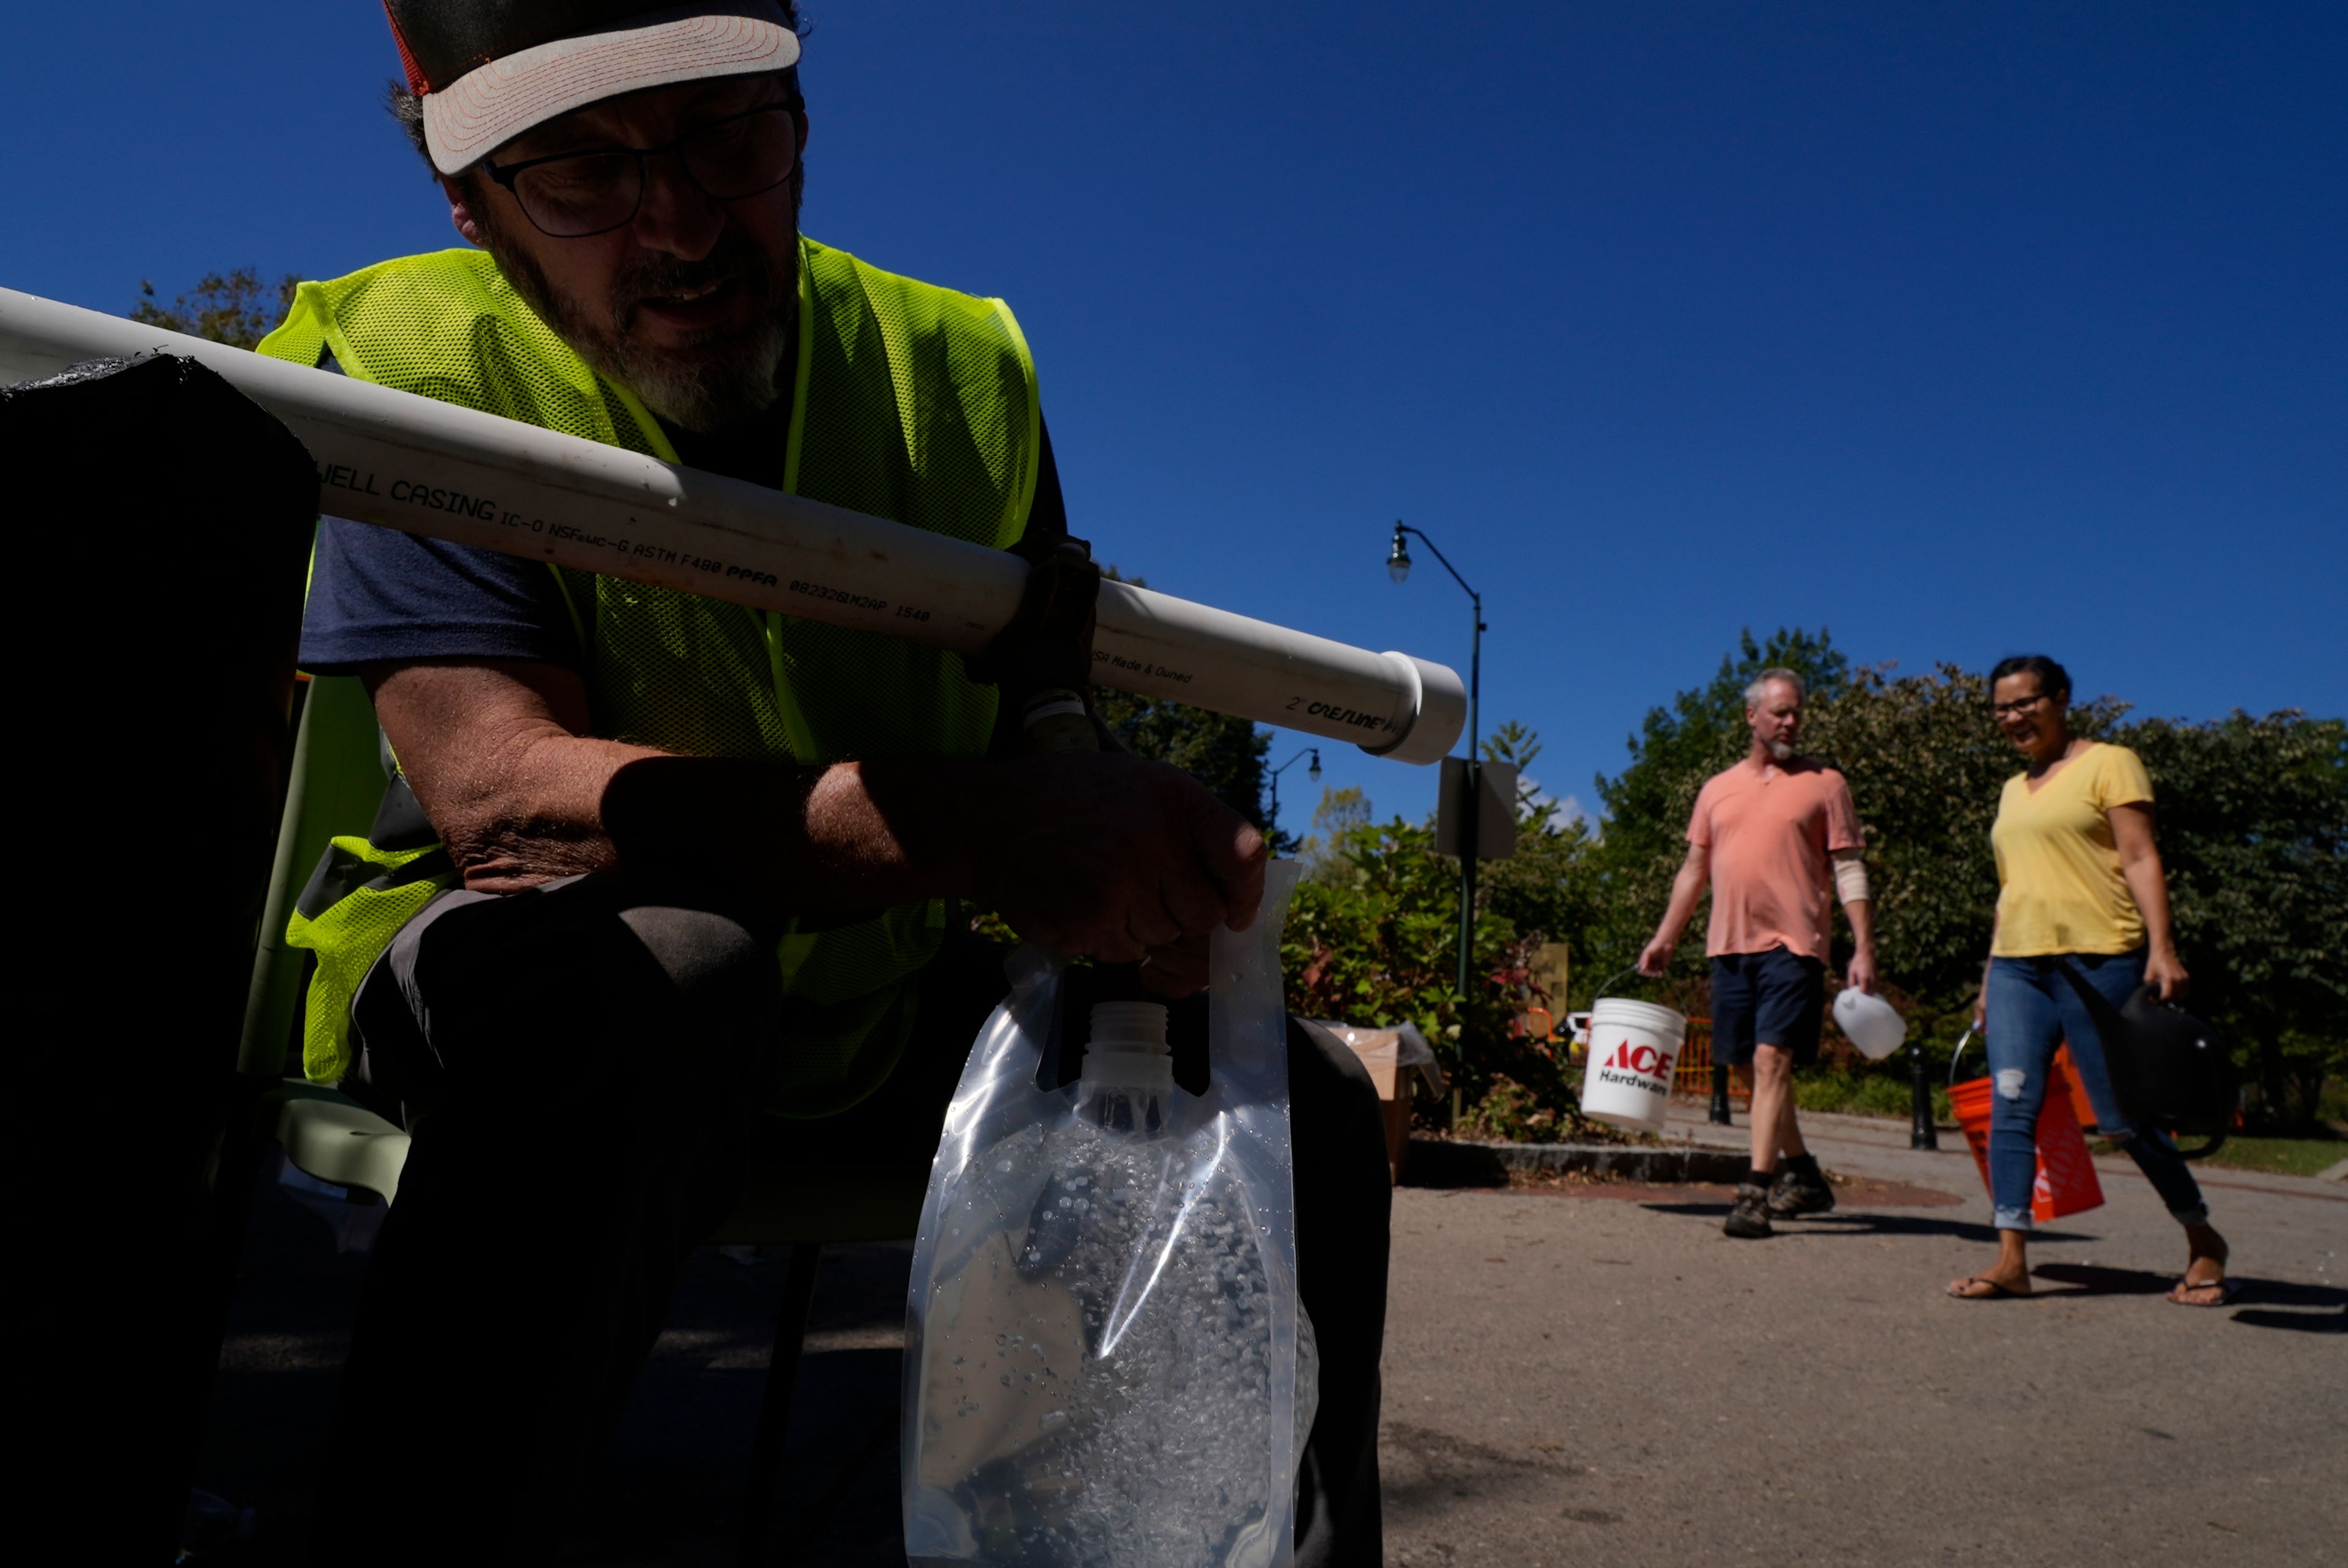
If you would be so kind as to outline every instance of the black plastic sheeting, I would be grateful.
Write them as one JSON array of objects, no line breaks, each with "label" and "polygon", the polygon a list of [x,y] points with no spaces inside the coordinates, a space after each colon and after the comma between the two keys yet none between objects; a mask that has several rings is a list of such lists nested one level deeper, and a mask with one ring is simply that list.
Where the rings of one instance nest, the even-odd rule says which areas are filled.
[{"label": "black plastic sheeting", "polygon": [[93,1561],[169,1561],[177,1549],[250,1179],[252,1092],[235,1071],[242,1018],[290,758],[294,663],[318,489],[309,454],[283,425],[195,360],[162,354],[93,362],[0,391],[0,524],[10,560],[5,672],[14,1029],[5,1100],[14,1182],[10,1265],[22,1374],[38,1386],[19,1424],[49,1454],[107,1478],[105,1508],[89,1513],[46,1497],[85,1539],[76,1553]]}]

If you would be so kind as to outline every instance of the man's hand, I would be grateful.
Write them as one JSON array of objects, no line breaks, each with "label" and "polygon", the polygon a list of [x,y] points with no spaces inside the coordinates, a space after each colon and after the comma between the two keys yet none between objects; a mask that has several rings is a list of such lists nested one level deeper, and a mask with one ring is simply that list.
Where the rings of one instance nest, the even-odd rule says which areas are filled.
[{"label": "man's hand", "polygon": [[1170,947],[1153,948],[1142,958],[1139,978],[1143,989],[1152,994],[1178,1000],[1204,988],[1209,980],[1210,932],[1186,938]]},{"label": "man's hand", "polygon": [[1846,970],[1845,979],[1847,986],[1853,987],[1871,995],[1877,989],[1877,977],[1874,955],[1870,948],[1860,948],[1855,952]]},{"label": "man's hand", "polygon": [[1676,939],[1659,933],[1643,948],[1638,960],[1637,968],[1640,973],[1651,977],[1659,977],[1664,973],[1677,945]]},{"label": "man's hand", "polygon": [[963,821],[969,897],[999,912],[1020,935],[1057,951],[1114,962],[1148,961],[1143,975],[1162,991],[1188,992],[1206,980],[1206,941],[1219,925],[1243,930],[1257,916],[1269,850],[1262,835],[1178,768],[1119,754],[1061,754],[975,764],[970,776],[976,787]]}]

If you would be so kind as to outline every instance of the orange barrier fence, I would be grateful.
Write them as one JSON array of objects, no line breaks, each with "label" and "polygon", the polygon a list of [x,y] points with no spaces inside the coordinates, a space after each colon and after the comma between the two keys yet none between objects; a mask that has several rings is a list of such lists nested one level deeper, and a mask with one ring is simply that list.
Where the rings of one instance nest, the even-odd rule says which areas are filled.
[{"label": "orange barrier fence", "polygon": [[[1711,1048],[1711,1026],[1709,1019],[1689,1019],[1684,1046],[1673,1071],[1673,1092],[1709,1097],[1712,1090],[1713,1064]],[[1732,1098],[1742,1103],[1749,1100],[1749,1091],[1733,1072],[1730,1077],[1729,1091]]]}]

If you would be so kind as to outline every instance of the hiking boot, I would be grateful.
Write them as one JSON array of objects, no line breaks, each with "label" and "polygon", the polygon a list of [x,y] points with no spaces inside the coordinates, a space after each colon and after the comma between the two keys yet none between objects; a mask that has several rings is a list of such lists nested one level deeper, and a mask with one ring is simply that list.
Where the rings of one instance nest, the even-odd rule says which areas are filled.
[{"label": "hiking boot", "polygon": [[1768,1193],[1766,1204],[1768,1214],[1778,1219],[1829,1213],[1836,1205],[1836,1199],[1830,1184],[1818,1172],[1789,1169],[1780,1170]]},{"label": "hiking boot", "polygon": [[1768,1210],[1769,1189],[1748,1181],[1739,1185],[1735,1207],[1724,1224],[1724,1233],[1730,1237],[1744,1239],[1766,1239],[1774,1235]]}]

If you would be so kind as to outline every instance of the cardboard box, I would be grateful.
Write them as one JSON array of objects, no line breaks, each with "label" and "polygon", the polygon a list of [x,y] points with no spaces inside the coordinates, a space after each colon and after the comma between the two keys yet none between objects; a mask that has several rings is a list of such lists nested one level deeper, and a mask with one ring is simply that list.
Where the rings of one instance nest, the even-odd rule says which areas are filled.
[{"label": "cardboard box", "polygon": [[1355,1051],[1377,1089],[1384,1120],[1391,1181],[1396,1179],[1407,1143],[1411,1106],[1411,1079],[1414,1073],[1425,1076],[1439,1094],[1446,1083],[1424,1035],[1411,1023],[1390,1029],[1372,1029],[1325,1020],[1314,1020]]}]

